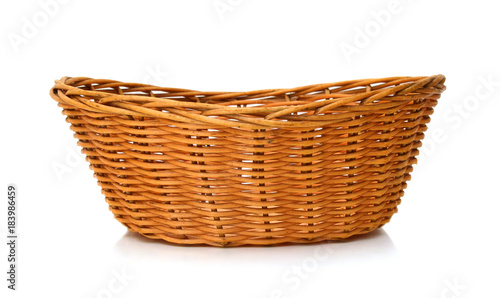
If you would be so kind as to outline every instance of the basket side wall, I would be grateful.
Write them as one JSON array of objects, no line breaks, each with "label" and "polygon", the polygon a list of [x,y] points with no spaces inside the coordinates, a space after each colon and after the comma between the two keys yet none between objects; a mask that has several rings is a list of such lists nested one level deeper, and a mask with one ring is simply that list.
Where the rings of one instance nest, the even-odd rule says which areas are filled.
[{"label": "basket side wall", "polygon": [[412,169],[436,100],[427,98],[375,111],[360,110],[326,125],[313,128],[309,127],[248,129],[182,123],[161,119],[93,113],[60,103],[91,168],[116,219],[129,228],[148,237],[183,244],[206,244],[222,246],[278,244],[288,242],[299,243],[346,238],[356,234],[367,233],[387,223],[396,211]]}]

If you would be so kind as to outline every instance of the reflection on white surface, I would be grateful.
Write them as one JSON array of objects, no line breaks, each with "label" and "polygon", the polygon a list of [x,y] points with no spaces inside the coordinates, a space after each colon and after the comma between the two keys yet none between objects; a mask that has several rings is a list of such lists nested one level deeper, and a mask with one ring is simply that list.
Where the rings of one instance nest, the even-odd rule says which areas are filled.
[{"label": "reflection on white surface", "polygon": [[260,262],[265,263],[282,259],[287,260],[310,256],[314,250],[319,250],[318,246],[328,246],[328,252],[332,252],[332,257],[336,259],[357,259],[365,257],[369,257],[375,254],[387,256],[393,254],[397,251],[388,234],[382,229],[378,229],[370,233],[353,237],[347,240],[340,242],[325,242],[313,244],[297,244],[276,246],[258,247],[252,246],[223,248],[207,246],[185,246],[170,244],[162,240],[155,240],[147,238],[137,233],[130,232],[126,232],[120,240],[116,243],[115,252],[126,258],[132,255],[135,261],[151,259],[157,261],[181,261],[185,260],[201,262],[215,262],[219,259],[220,260],[236,262],[240,261],[245,262],[251,258],[252,262]]},{"label": "reflection on white surface", "polygon": [[[169,244],[162,240],[151,240],[136,233],[128,232],[115,244],[114,253],[116,259],[120,259],[138,278],[136,284],[162,283],[167,282],[173,287],[184,287],[190,296],[204,295],[208,290],[213,293],[213,288],[223,284],[224,291],[218,293],[219,297],[234,297],[232,293],[239,291],[238,297],[301,297],[312,295],[319,298],[326,294],[317,286],[325,283],[337,287],[337,292],[348,291],[353,288],[363,291],[357,284],[359,278],[366,278],[375,284],[387,279],[381,272],[389,270],[397,274],[393,266],[397,257],[397,250],[388,234],[382,228],[367,234],[356,236],[341,242],[328,242],[313,244],[255,247],[251,246],[224,248],[205,246],[183,246]],[[172,279],[176,282],[170,283]]]}]

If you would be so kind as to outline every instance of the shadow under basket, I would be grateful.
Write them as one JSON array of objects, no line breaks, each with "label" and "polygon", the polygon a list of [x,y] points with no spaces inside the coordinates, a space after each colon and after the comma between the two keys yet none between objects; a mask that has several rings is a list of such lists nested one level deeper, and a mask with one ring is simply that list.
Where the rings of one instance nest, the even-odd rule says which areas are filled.
[{"label": "shadow under basket", "polygon": [[313,85],[287,89],[274,89],[243,92],[206,92],[82,77],[62,77],[50,91],[51,97],[58,102],[69,122],[115,218],[130,230],[151,238],[179,244],[205,244],[217,246],[268,245],[283,243],[309,243],[327,240],[337,240],[369,232],[386,224],[396,211],[407,184],[433,108],[445,88],[443,75],[421,77],[398,77],[358,80]]}]

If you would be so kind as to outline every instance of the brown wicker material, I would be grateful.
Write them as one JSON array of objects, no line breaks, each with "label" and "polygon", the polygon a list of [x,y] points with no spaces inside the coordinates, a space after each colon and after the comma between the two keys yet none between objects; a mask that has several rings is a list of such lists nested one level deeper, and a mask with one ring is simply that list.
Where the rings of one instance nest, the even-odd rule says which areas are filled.
[{"label": "brown wicker material", "polygon": [[151,238],[182,244],[206,244],[218,246],[265,245],[284,243],[308,243],[326,240],[344,239],[353,235],[366,233],[385,225],[396,211],[411,172],[434,107],[445,88],[443,74],[425,77],[397,77],[348,81],[284,89],[276,89],[245,92],[206,92],[80,77],[63,77],[51,90],[51,95],[59,104],[82,148],[115,217],[130,230]]}]

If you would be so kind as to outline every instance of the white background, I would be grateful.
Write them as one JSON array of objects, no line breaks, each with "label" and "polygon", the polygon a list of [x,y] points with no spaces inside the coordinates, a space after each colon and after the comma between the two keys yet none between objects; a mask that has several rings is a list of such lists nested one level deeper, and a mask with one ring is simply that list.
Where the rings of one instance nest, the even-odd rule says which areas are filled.
[{"label": "white background", "polygon": [[[495,1],[389,1],[264,1],[236,0],[172,1],[126,1],[68,0],[43,8],[50,0],[2,1],[0,5],[0,55],[1,109],[0,184],[1,188],[0,231],[6,238],[6,185],[14,182],[19,188],[18,291],[6,290],[7,245],[0,245],[0,297],[198,297],[334,297],[499,297],[500,265],[499,220],[499,145],[500,79],[499,8]],[[129,233],[113,217],[88,166],[83,160],[61,111],[48,94],[54,80],[64,76],[85,76],[194,89],[233,91],[301,85],[355,79],[407,75],[433,75],[446,74],[448,87],[434,113],[421,153],[399,211],[383,229],[349,242],[304,246],[232,248],[188,247],[170,245]],[[342,48],[354,51],[347,55]]]}]

